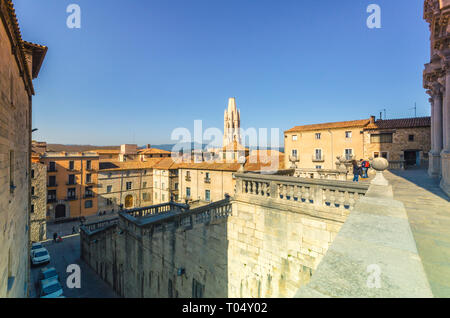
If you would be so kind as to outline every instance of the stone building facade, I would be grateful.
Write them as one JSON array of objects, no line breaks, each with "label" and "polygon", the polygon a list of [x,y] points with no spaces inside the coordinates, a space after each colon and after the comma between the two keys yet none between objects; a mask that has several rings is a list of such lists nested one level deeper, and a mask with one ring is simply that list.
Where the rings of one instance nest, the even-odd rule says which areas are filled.
[{"label": "stone building facade", "polygon": [[134,161],[128,161],[124,162],[114,161],[101,161],[99,165],[100,169],[98,173],[98,208],[97,212],[102,213],[113,213],[122,209],[129,209],[153,204],[153,166],[161,160],[161,158],[150,158],[146,162]]},{"label": "stone building facade", "polygon": [[176,202],[179,200],[179,182],[178,173],[179,173],[177,165],[172,158],[164,158],[153,166],[153,200],[154,204],[166,203],[172,200]]},{"label": "stone building facade", "polygon": [[0,298],[7,297],[26,297],[30,288],[29,261],[29,256],[31,193],[31,135],[32,97],[35,93],[32,80],[37,77],[47,51],[47,47],[23,41],[13,5],[10,0],[0,0]]},{"label": "stone building facade", "polygon": [[383,157],[389,160],[392,168],[428,164],[428,154],[431,143],[430,117],[406,118],[400,119],[376,120],[373,115],[370,119],[300,126],[295,127],[285,132],[285,166],[290,167],[290,161],[296,158],[297,167],[303,169],[336,169],[337,157],[348,160],[352,159],[356,160]]},{"label": "stone building facade", "polygon": [[32,160],[31,175],[31,199],[30,222],[30,240],[33,242],[38,242],[46,240],[46,223],[47,201],[47,169],[45,165],[39,162],[39,156],[34,160]]},{"label": "stone building facade", "polygon": [[423,74],[423,81],[424,87],[430,96],[432,125],[431,151],[429,155],[429,175],[436,177],[441,178],[440,186],[450,196],[450,23],[449,19],[450,15],[450,0],[426,0],[424,3],[424,18],[429,25],[430,31],[430,62],[426,64]]}]

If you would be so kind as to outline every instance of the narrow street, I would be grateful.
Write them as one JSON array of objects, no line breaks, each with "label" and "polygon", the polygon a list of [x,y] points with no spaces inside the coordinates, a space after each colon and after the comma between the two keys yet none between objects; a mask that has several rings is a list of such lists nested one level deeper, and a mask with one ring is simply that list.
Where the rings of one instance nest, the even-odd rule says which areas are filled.
[{"label": "narrow street", "polygon": [[[40,269],[44,267],[54,267],[58,273],[64,292],[64,296],[68,298],[114,298],[118,297],[114,292],[111,287],[104,282],[85,262],[80,259],[80,238],[79,234],[64,237],[62,243],[55,243],[51,240],[43,243],[44,247],[48,249],[51,259],[49,264],[31,268],[31,277],[33,286],[31,294],[32,298],[38,297],[38,278]],[[71,273],[66,273],[67,267],[69,264],[76,264],[80,266],[81,272],[81,288],[77,289],[72,289],[68,288],[66,282],[67,278]]]}]

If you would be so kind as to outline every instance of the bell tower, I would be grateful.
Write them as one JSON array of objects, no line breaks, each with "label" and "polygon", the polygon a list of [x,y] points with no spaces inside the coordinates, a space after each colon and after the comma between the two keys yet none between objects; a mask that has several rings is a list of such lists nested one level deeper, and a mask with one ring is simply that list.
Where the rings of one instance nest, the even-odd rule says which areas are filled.
[{"label": "bell tower", "polygon": [[228,103],[228,107],[224,114],[224,127],[223,146],[225,147],[230,143],[235,141],[240,144],[241,143],[240,128],[240,112],[237,108],[235,98],[229,98]]}]

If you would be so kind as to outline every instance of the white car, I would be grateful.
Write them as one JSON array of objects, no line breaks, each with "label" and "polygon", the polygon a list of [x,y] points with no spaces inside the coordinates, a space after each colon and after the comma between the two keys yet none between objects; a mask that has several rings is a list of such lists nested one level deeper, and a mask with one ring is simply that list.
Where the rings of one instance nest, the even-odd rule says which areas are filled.
[{"label": "white car", "polygon": [[32,242],[31,249],[31,253],[35,250],[43,248],[43,245],[42,244],[38,242],[34,242],[33,244]]},{"label": "white car", "polygon": [[63,290],[61,285],[57,278],[53,277],[54,278],[45,279],[40,281],[40,283],[39,294],[40,298],[64,298],[63,294]]},{"label": "white car", "polygon": [[32,253],[31,257],[31,261],[33,265],[37,265],[47,263],[51,262],[50,261],[50,256],[46,248],[42,247],[43,248],[33,250]]}]

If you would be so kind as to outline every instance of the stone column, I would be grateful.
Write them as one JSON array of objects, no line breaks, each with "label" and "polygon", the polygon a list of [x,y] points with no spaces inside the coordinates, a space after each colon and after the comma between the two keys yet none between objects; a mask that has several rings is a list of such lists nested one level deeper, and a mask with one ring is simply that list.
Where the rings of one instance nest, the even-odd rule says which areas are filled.
[{"label": "stone column", "polygon": [[433,85],[433,90],[428,92],[432,97],[430,100],[432,110],[431,111],[431,151],[429,155],[429,168],[428,172],[430,176],[435,177],[439,177],[441,173],[441,161],[440,154],[442,150],[443,141],[442,126],[442,88],[440,84],[437,83]]},{"label": "stone column", "polygon": [[450,196],[450,55],[445,62],[445,91],[442,115],[443,142],[443,149],[441,153],[441,171],[442,175],[441,184],[441,188]]}]

